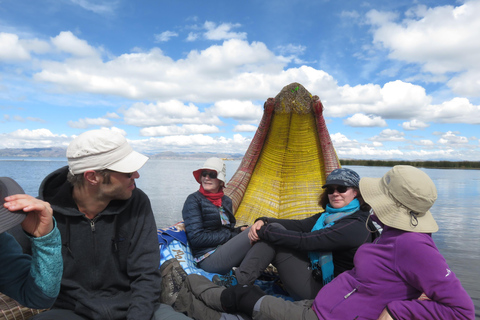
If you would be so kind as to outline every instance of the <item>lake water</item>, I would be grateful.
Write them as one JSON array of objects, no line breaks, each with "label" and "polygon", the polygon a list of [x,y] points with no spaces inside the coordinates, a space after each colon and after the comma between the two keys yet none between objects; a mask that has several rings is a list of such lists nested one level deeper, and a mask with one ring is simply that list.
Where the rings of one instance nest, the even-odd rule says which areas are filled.
[{"label": "lake water", "polygon": [[[476,319],[480,319],[480,177],[480,170],[464,170],[422,169],[433,179],[438,191],[438,199],[431,210],[438,224],[440,229],[433,237],[440,251],[444,255],[452,270],[459,278],[474,302],[476,310]],[[147,193],[150,198],[158,227],[165,227],[182,220],[181,215],[183,204],[187,196],[198,189],[198,183],[194,180],[192,172],[203,164],[204,160],[149,160],[139,172],[141,176],[137,181],[137,186]],[[7,176],[16,180],[24,189],[27,194],[37,196],[40,183],[45,176],[52,171],[67,164],[66,159],[48,158],[37,159],[33,158],[22,159],[6,158],[0,158],[0,176]],[[359,173],[361,177],[381,177],[391,168],[385,167],[375,167],[347,166]],[[227,169],[227,181],[232,177],[241,161],[226,161]]]}]

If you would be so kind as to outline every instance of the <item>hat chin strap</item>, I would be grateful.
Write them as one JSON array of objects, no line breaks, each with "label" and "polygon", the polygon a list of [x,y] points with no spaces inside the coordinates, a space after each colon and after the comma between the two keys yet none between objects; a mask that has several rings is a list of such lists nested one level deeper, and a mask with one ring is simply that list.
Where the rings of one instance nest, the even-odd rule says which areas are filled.
[{"label": "hat chin strap", "polygon": [[418,221],[417,216],[418,214],[410,210],[409,212],[410,216],[410,225],[415,228],[416,227],[418,226]]},{"label": "hat chin strap", "polygon": [[369,233],[375,233],[379,231],[375,229],[376,230],[370,230],[368,224],[371,214],[368,215],[370,216],[368,216],[366,221],[365,224],[367,231],[371,232]]}]

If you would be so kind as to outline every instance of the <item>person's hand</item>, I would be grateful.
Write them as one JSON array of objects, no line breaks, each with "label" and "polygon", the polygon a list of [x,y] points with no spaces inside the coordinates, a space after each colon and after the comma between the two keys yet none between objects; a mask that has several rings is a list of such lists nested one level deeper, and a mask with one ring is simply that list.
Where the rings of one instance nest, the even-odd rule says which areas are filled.
[{"label": "person's hand", "polygon": [[260,239],[257,234],[257,231],[264,225],[264,221],[260,220],[259,220],[255,222],[250,229],[248,236],[250,240],[251,243],[253,243],[259,240],[261,240]]},{"label": "person's hand", "polygon": [[385,308],[380,315],[377,320],[393,320],[393,319],[388,312],[386,308]]},{"label": "person's hand", "polygon": [[45,235],[52,231],[54,226],[52,217],[53,215],[53,211],[49,203],[25,194],[19,194],[6,197],[5,200],[4,207],[11,211],[18,211],[22,210],[28,214],[21,225],[24,230],[35,237],[40,237]]},{"label": "person's hand", "polygon": [[241,226],[240,229],[242,232],[248,228],[250,226],[246,225],[245,226]]}]

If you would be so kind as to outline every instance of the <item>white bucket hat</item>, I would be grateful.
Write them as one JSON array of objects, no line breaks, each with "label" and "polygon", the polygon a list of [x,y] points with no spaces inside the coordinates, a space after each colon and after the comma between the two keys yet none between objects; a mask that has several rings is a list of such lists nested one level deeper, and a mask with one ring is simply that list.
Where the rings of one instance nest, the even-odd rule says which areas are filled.
[{"label": "white bucket hat", "polygon": [[6,177],[0,177],[0,234],[23,222],[26,216],[26,214],[23,210],[12,212],[3,206],[5,202],[5,197],[17,194],[24,194],[24,190],[13,179]]},{"label": "white bucket hat", "polygon": [[376,215],[383,224],[397,229],[414,232],[425,233],[432,233],[438,231],[438,226],[429,210],[432,206],[437,198],[437,191],[435,185],[428,175],[419,169],[411,166],[401,165],[395,166],[381,178],[362,178],[360,181],[360,191],[364,199],[373,209]]},{"label": "white bucket hat", "polygon": [[91,170],[101,170],[108,169],[114,171],[125,173],[129,173],[137,171],[145,164],[149,158],[133,150],[125,138],[121,133],[106,129],[99,129],[85,132],[76,137],[69,145],[67,149],[67,156],[69,169],[72,174],[79,174]]},{"label": "white bucket hat", "polygon": [[226,183],[226,166],[223,160],[219,158],[212,157],[212,158],[207,159],[201,168],[194,171],[193,170],[193,174],[195,178],[198,183],[201,183],[200,177],[203,170],[209,170],[216,171],[217,173],[217,179],[221,180],[225,185]]}]

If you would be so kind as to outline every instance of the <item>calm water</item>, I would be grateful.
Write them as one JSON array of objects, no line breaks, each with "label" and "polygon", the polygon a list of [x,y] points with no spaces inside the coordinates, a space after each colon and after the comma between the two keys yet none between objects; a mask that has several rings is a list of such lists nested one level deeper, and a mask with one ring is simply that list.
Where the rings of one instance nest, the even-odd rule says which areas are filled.
[{"label": "calm water", "polygon": [[[439,232],[435,233],[433,237],[439,249],[447,260],[451,268],[461,280],[463,285],[473,299],[476,309],[477,319],[480,319],[480,232],[480,170],[457,170],[423,169],[435,182],[438,192],[438,199],[431,210],[440,228]],[[139,172],[141,176],[137,181],[137,186],[147,193],[150,198],[158,227],[168,226],[182,220],[181,213],[184,201],[188,195],[198,189],[198,185],[191,172],[203,165],[203,160],[199,161],[187,160],[150,160]],[[16,180],[24,189],[27,194],[37,196],[39,184],[45,176],[52,171],[67,164],[65,159],[22,159],[0,158],[0,176],[8,176]],[[364,177],[380,177],[390,169],[386,167],[374,167],[348,166]],[[231,178],[241,161],[226,161],[227,169],[227,181]]]}]

